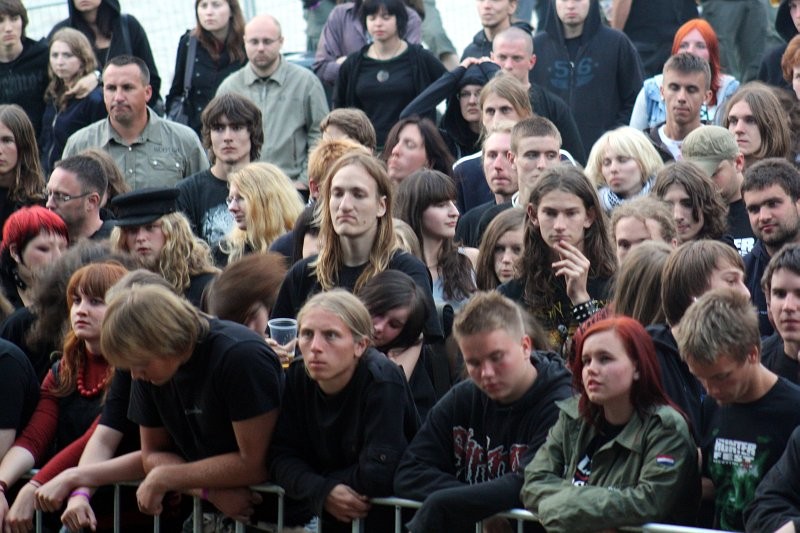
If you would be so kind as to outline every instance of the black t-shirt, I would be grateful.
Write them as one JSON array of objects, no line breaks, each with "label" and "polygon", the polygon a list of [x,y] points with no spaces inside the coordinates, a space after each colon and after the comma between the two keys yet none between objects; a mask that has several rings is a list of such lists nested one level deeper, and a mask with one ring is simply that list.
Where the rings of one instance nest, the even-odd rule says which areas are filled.
[{"label": "black t-shirt", "polygon": [[715,488],[715,527],[720,529],[744,531],[743,511],[752,500],[759,482],[781,456],[792,432],[800,423],[800,388],[780,377],[775,385],[762,398],[750,403],[718,406],[712,398],[707,396],[704,400],[702,449],[704,475],[711,479]]},{"label": "black t-shirt", "polygon": [[770,337],[762,338],[761,347],[761,361],[764,366],[776,374],[795,384],[800,384],[800,363],[797,359],[797,353],[793,359],[785,353],[785,349],[783,341],[779,333],[775,332]]},{"label": "black t-shirt", "polygon": [[133,422],[146,427],[164,427],[170,434],[181,456],[189,462],[238,450],[232,423],[256,417],[279,407],[283,390],[284,375],[278,359],[260,336],[240,324],[209,318],[210,330],[197,344],[189,360],[179,368],[170,381],[161,386],[139,381],[133,382],[128,416]]},{"label": "black t-shirt", "polygon": [[38,403],[40,386],[37,376],[29,360],[21,350],[9,341],[0,339],[0,406],[0,429],[13,429],[18,433],[26,426]]},{"label": "black t-shirt", "polygon": [[732,236],[736,248],[743,257],[751,251],[755,243],[755,237],[752,230],[744,201],[740,200],[730,203],[728,207],[728,215],[727,219],[728,225],[728,233]]},{"label": "black t-shirt", "polygon": [[193,174],[178,182],[177,187],[180,192],[177,202],[179,208],[188,218],[196,235],[206,241],[212,249],[216,249],[221,239],[232,230],[234,222],[233,215],[228,211],[226,201],[228,194],[228,185],[227,181],[216,178],[210,169]]},{"label": "black t-shirt", "polygon": [[127,415],[130,403],[130,395],[132,383],[130,371],[116,370],[108,390],[99,423],[123,434],[123,439],[116,451],[117,456],[127,452],[140,449],[139,427],[129,419]]},{"label": "black t-shirt", "polygon": [[[313,269],[308,265],[318,257],[312,256],[296,262],[288,272],[281,286],[271,314],[272,318],[294,318],[308,298],[322,290]],[[407,252],[396,251],[390,259],[387,270],[399,270],[409,275],[417,285],[425,289],[430,298],[426,298],[429,314],[424,330],[426,342],[435,342],[443,338],[442,327],[437,314],[431,290],[431,279],[428,270],[420,260]],[[341,267],[336,287],[345,289],[352,292],[359,276],[363,271],[367,264],[354,267]]]},{"label": "black t-shirt", "polygon": [[356,84],[356,97],[361,103],[360,107],[367,115],[375,127],[378,145],[383,146],[389,131],[398,120],[402,111],[417,95],[413,79],[412,66],[407,51],[396,57],[385,61],[378,60],[365,56],[362,61]]},{"label": "black t-shirt", "polygon": [[587,447],[581,460],[576,464],[576,468],[572,480],[572,484],[576,486],[583,486],[587,484],[591,475],[592,467],[592,459],[595,452],[613,439],[624,429],[625,425],[616,426],[609,424],[604,424],[603,428],[591,439]]}]

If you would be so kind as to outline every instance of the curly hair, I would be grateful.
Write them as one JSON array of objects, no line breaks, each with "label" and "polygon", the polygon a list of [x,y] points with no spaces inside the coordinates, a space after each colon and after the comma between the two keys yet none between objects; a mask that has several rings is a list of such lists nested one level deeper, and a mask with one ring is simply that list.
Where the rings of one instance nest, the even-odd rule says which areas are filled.
[{"label": "curly hair", "polygon": [[[580,170],[568,164],[561,164],[545,171],[531,192],[528,210],[535,212],[546,194],[555,191],[562,191],[577,196],[581,201],[585,210],[594,215],[594,222],[585,232],[583,242],[584,254],[590,262],[589,278],[611,277],[615,272],[616,260],[607,229],[606,217],[596,193],[590,182]],[[539,229],[529,221],[525,229],[524,250],[517,269],[524,279],[524,297],[526,305],[531,309],[548,308],[555,304],[555,289],[557,282],[552,266],[552,260],[550,247],[543,238]]]},{"label": "curly hair", "polygon": [[727,207],[718,190],[709,177],[695,164],[685,161],[680,161],[669,164],[658,173],[652,193],[658,198],[663,200],[669,188],[675,185],[681,186],[686,192],[691,202],[692,216],[695,221],[699,220],[701,213],[703,218],[703,225],[695,239],[719,239],[727,232]]},{"label": "curly hair", "polygon": [[[207,244],[192,233],[190,224],[184,215],[178,211],[162,216],[159,220],[164,235],[165,243],[159,254],[156,265],[150,268],[168,280],[178,294],[182,294],[187,290],[193,276],[205,273],[215,273],[219,271],[213,264],[210,250]],[[110,238],[113,250],[131,253],[126,241],[126,233],[130,228],[115,227]]]}]

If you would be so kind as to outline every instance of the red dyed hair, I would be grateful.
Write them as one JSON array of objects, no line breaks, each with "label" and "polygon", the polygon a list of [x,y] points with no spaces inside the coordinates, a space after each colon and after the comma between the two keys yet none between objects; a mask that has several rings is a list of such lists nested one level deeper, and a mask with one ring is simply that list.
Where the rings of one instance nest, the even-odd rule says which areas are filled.
[{"label": "red dyed hair", "polygon": [[15,243],[20,254],[29,242],[43,232],[60,235],[68,240],[68,232],[66,224],[59,215],[41,206],[22,207],[13,213],[6,221],[3,227],[2,238],[2,251],[7,250],[10,244]]},{"label": "red dyed hair", "polygon": [[636,320],[626,316],[617,315],[596,321],[584,330],[577,333],[575,337],[576,355],[569,364],[573,373],[573,388],[580,395],[579,408],[581,414],[588,423],[595,424],[602,420],[602,408],[590,401],[584,387],[582,375],[583,366],[582,355],[583,346],[587,338],[594,334],[611,330],[619,337],[627,354],[638,370],[639,378],[633,381],[630,392],[631,403],[639,414],[643,415],[653,407],[660,405],[668,405],[680,412],[682,411],[669,399],[662,385],[660,368],[652,339],[643,326]]},{"label": "red dyed hair", "polygon": [[712,27],[706,20],[699,18],[689,20],[685,23],[676,31],[673,42],[672,49],[672,55],[679,53],[679,49],[681,42],[691,31],[696,29],[701,35],[706,44],[709,54],[709,62],[711,74],[711,80],[710,89],[712,93],[709,105],[717,105],[716,94],[720,86],[721,67],[719,45],[718,37]]}]

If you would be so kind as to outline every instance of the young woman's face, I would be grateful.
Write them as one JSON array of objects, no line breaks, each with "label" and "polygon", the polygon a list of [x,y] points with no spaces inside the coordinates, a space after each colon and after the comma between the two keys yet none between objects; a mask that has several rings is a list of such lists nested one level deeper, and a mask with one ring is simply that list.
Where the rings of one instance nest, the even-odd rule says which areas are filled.
[{"label": "young woman's face", "polygon": [[611,149],[605,149],[601,163],[601,171],[604,178],[610,189],[616,194],[622,198],[629,198],[641,191],[643,184],[643,177],[637,160],[632,157],[621,154]]},{"label": "young woman's face", "polygon": [[447,200],[432,204],[425,209],[422,214],[422,234],[424,238],[437,239],[451,239],[455,237],[455,229],[459,216],[459,212],[453,200]]},{"label": "young woman's face", "polygon": [[298,341],[308,375],[319,384],[321,389],[328,394],[338,392],[346,386],[352,376],[359,359],[366,349],[366,341],[356,342],[350,330],[339,316],[323,308],[314,308],[305,313],[299,328]]},{"label": "young woman's face", "polygon": [[375,346],[381,347],[387,345],[396,339],[404,327],[409,317],[410,309],[406,306],[401,306],[390,310],[384,314],[380,315],[376,315],[372,317],[373,329],[374,330],[373,339]]},{"label": "young woman's face", "polygon": [[74,54],[70,47],[64,41],[54,41],[51,45],[49,58],[51,67],[56,76],[68,84],[79,75],[83,67],[83,64],[80,58]]},{"label": "young woman's face", "polygon": [[387,164],[387,168],[389,176],[394,182],[398,183],[413,173],[427,166],[428,164],[428,158],[423,138],[418,126],[415,124],[408,124],[400,130],[397,143],[393,148]]},{"label": "young woman's face", "polygon": [[703,38],[701,34],[697,29],[693,29],[682,39],[679,45],[679,51],[691,53],[693,55],[709,61],[710,56],[706,41]]},{"label": "young woman's face", "polygon": [[68,246],[68,242],[66,238],[59,234],[46,232],[46,230],[42,230],[38,235],[27,243],[21,254],[16,259],[34,274],[41,271],[45,267],[51,264],[62,255]]},{"label": "young woman's face", "polygon": [[223,30],[227,30],[231,15],[231,11],[230,6],[226,0],[201,0],[197,5],[197,18],[200,24],[205,30],[213,33]]},{"label": "young woman's face", "polygon": [[229,194],[226,200],[228,208],[234,218],[235,223],[239,229],[245,231],[247,228],[247,212],[248,208],[247,201],[241,194],[236,184],[231,183],[229,186]]},{"label": "young woman's face", "polygon": [[522,253],[524,242],[524,227],[519,228],[505,232],[497,241],[493,249],[495,275],[502,284],[513,279],[515,273],[514,266]]},{"label": "young woman's face", "polygon": [[77,11],[82,12],[80,13],[90,12],[98,9],[102,2],[102,0],[73,0],[74,5]]},{"label": "young woman's face", "polygon": [[462,116],[466,122],[472,123],[481,121],[481,111],[479,105],[479,99],[482,86],[473,84],[469,84],[461,88],[458,94],[460,109]]},{"label": "young woman's face", "polygon": [[131,226],[123,228],[127,247],[129,252],[135,255],[141,263],[149,268],[156,265],[166,241],[166,236],[163,230],[161,220],[139,226]]},{"label": "young woman's face", "polygon": [[397,21],[396,16],[389,13],[381,9],[380,11],[371,15],[367,15],[366,20],[366,27],[367,31],[372,37],[375,42],[386,42],[398,36]]},{"label": "young woman's face", "polygon": [[106,304],[104,298],[87,295],[81,291],[78,291],[71,296],[70,318],[72,330],[79,339],[92,343],[93,342],[99,341],[102,322],[106,311]]},{"label": "young woman's face", "polygon": [[667,189],[663,199],[671,207],[676,225],[678,234],[678,238],[681,243],[687,242],[695,239],[702,229],[704,222],[704,217],[702,211],[698,211],[698,219],[693,216],[693,201],[683,186],[678,184],[673,184]]},{"label": "young woman's face", "polygon": [[792,83],[792,87],[795,94],[798,100],[800,100],[800,65],[798,65],[793,67]]},{"label": "young woman's face", "polygon": [[631,404],[630,393],[634,380],[638,379],[637,369],[627,352],[618,334],[612,330],[607,330],[592,334],[585,339],[581,356],[583,365],[582,370],[582,381],[588,397],[591,402],[602,407],[606,410],[612,408],[630,410]]},{"label": "young woman's face", "polygon": [[14,171],[18,162],[18,149],[14,134],[6,125],[0,122],[0,176],[4,176]]}]

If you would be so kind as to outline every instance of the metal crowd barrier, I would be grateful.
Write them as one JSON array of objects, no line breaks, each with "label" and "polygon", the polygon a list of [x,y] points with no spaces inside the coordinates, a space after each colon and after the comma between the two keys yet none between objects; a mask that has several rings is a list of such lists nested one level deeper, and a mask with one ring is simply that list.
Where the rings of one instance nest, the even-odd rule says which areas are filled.
[{"label": "metal crowd barrier", "polygon": [[[628,527],[618,528],[619,532],[632,533],[724,533],[718,530],[653,523],[649,523],[639,527]],[[417,501],[394,497],[370,499],[372,506],[394,507],[394,533],[403,533],[402,509],[419,509],[423,503]],[[251,487],[252,491],[277,495],[277,519],[273,531],[280,532],[284,526],[284,510],[285,492],[282,487],[272,484],[263,484]],[[516,522],[516,533],[523,533],[525,523],[539,521],[535,514],[524,509],[513,509],[496,515]],[[121,533],[120,500],[121,486],[138,486],[139,482],[125,482],[114,485],[113,505],[113,529],[115,533]],[[193,533],[202,533],[203,517],[201,498],[194,497],[192,515]],[[43,519],[42,512],[37,510],[35,516],[35,533],[43,533]],[[354,520],[352,524],[351,533],[364,533],[364,520]],[[153,523],[153,533],[160,533],[160,517],[155,515]],[[235,533],[245,533],[246,523],[236,522]],[[483,525],[481,521],[475,524],[475,533],[481,533]],[[317,533],[323,533],[322,521],[317,521]]]}]

